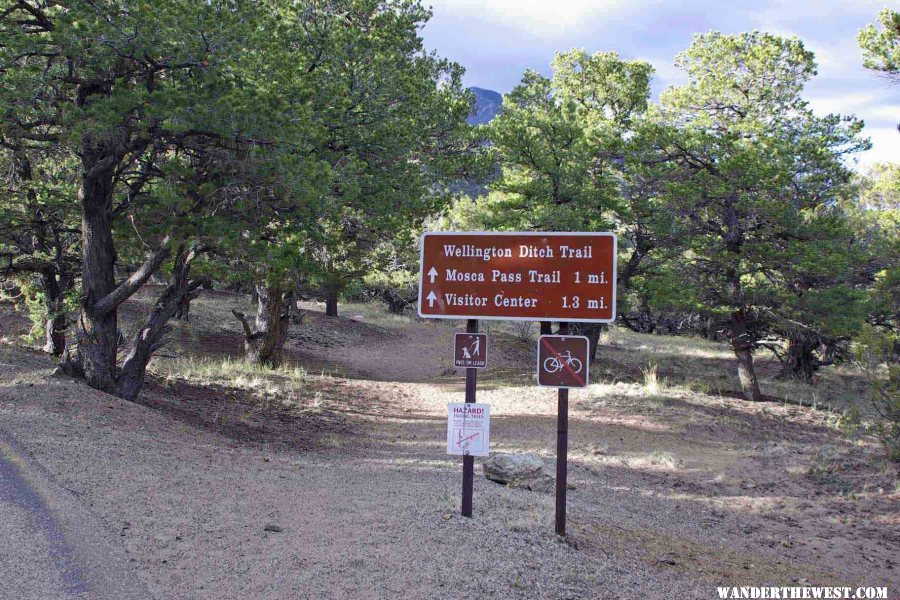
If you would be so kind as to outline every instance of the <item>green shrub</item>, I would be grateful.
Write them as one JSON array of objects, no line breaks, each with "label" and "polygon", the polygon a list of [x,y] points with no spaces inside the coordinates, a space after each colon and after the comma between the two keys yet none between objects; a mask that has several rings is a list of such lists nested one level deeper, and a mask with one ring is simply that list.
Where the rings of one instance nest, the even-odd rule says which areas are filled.
[{"label": "green shrub", "polygon": [[896,335],[881,331],[871,326],[865,325],[856,340],[855,354],[857,362],[866,374],[870,384],[871,397],[875,410],[881,418],[875,425],[873,429],[886,448],[890,460],[900,463],[900,365],[894,359],[893,352],[898,339]]}]

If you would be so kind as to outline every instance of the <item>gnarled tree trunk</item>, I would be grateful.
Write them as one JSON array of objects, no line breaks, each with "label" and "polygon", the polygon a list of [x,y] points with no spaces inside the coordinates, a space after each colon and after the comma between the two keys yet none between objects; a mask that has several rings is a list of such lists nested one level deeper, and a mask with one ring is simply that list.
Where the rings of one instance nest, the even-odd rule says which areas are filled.
[{"label": "gnarled tree trunk", "polygon": [[818,336],[805,335],[801,333],[794,333],[789,336],[787,353],[782,370],[781,376],[801,380],[811,384],[815,370],[820,366],[813,352],[821,345]]},{"label": "gnarled tree trunk", "polygon": [[179,305],[175,313],[174,318],[178,320],[186,322],[190,322],[190,300],[185,298]]},{"label": "gnarled tree trunk", "polygon": [[731,332],[731,340],[732,348],[738,361],[738,374],[743,396],[748,400],[755,401],[763,400],[753,362],[752,352],[755,342],[748,328],[744,311],[734,311],[732,315]]},{"label": "gnarled tree trunk", "polygon": [[338,300],[339,290],[335,287],[329,287],[325,289],[326,297],[326,309],[325,313],[327,316],[338,317]]},{"label": "gnarled tree trunk", "polygon": [[155,304],[153,309],[131,341],[131,348],[123,363],[122,369],[116,380],[117,395],[128,400],[134,400],[138,395],[142,386],[147,366],[154,352],[163,345],[165,334],[171,329],[168,322],[178,311],[183,306],[187,304],[199,294],[200,281],[190,281],[189,276],[191,263],[202,250],[201,246],[186,249],[182,246],[178,250],[175,257],[172,279]]},{"label": "gnarled tree trunk", "polygon": [[67,287],[63,278],[58,279],[55,271],[41,273],[41,284],[43,289],[47,316],[45,320],[45,343],[43,350],[53,356],[62,356],[65,350],[66,344],[65,330],[68,324],[64,310],[63,287]]},{"label": "gnarled tree trunk", "polygon": [[[135,293],[153,274],[169,254],[168,239],[163,240],[160,248],[149,256],[143,265],[124,281],[116,286],[115,269],[116,256],[113,237],[113,199],[115,166],[127,150],[117,145],[115,139],[107,140],[87,134],[82,143],[80,154],[82,172],[78,195],[82,216],[82,284],[81,309],[76,333],[77,347],[68,353],[62,367],[71,374],[84,377],[91,387],[119,395],[117,357],[120,335],[117,324],[117,307]],[[83,102],[83,96],[98,92],[89,87],[79,91],[79,103]],[[130,149],[140,150],[140,143]]]},{"label": "gnarled tree trunk", "polygon": [[[185,322],[190,322],[190,313],[191,303],[200,293],[193,293],[191,294],[184,294],[179,301],[177,309],[174,314],[174,318]],[[201,287],[211,290],[213,289],[211,278],[203,278],[192,283],[194,289],[198,289]],[[171,283],[175,283],[174,276]]]},{"label": "gnarled tree trunk", "polygon": [[290,293],[276,286],[265,286],[259,285],[257,289],[258,301],[255,328],[251,328],[244,314],[236,311],[232,311],[242,324],[245,336],[244,346],[245,356],[248,361],[269,366],[276,366],[281,363],[283,355],[283,349],[287,336],[290,319]]},{"label": "gnarled tree trunk", "polygon": [[112,234],[112,213],[113,169],[102,167],[104,157],[94,155],[91,143],[86,141],[84,148],[82,179],[78,194],[82,207],[82,284],[81,310],[77,333],[79,367],[90,387],[114,393],[117,374],[116,361],[118,346],[117,305],[100,311],[96,305],[115,290],[114,268],[116,256]]}]

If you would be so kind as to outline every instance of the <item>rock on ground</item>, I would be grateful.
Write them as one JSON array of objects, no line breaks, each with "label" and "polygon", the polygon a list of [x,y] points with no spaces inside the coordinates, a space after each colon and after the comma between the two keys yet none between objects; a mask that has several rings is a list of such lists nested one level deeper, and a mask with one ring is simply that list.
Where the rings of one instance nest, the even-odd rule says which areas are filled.
[{"label": "rock on ground", "polygon": [[522,454],[494,453],[483,464],[484,475],[487,479],[513,487],[548,493],[553,490],[555,479],[540,457],[534,454]]}]

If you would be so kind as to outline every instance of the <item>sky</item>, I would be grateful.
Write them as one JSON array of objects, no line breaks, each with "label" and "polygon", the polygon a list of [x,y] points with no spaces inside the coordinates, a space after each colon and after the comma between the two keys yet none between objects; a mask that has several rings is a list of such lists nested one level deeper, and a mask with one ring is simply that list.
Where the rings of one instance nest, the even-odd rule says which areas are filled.
[{"label": "sky", "polygon": [[666,87],[685,82],[685,76],[673,65],[675,55],[689,46],[695,33],[714,31],[737,33],[756,29],[787,37],[798,36],[816,56],[818,74],[807,86],[804,96],[817,114],[853,114],[865,121],[865,134],[873,143],[872,149],[858,156],[856,167],[864,169],[875,162],[900,162],[900,86],[862,67],[862,55],[855,38],[859,29],[875,21],[879,11],[889,5],[883,0],[824,0],[698,1],[626,0],[422,0],[433,9],[433,18],[422,31],[427,48],[466,67],[465,84],[505,93],[518,83],[524,70],[530,68],[549,76],[549,65],[556,52],[576,48],[597,51],[617,51],[622,58],[646,60],[656,67],[652,94],[655,100]]}]

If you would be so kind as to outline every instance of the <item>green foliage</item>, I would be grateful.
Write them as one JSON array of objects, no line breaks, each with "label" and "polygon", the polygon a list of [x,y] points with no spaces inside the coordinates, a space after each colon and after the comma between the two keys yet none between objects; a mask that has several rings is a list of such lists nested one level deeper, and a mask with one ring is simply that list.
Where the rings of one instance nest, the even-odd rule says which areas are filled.
[{"label": "green foliage", "polygon": [[[109,209],[117,257],[125,265],[136,263],[167,237],[176,241],[199,238],[228,244],[247,231],[235,214],[248,214],[255,208],[249,197],[277,172],[281,182],[314,181],[323,169],[302,154],[315,134],[308,106],[310,83],[278,68],[295,58],[277,26],[277,2],[258,4],[227,0],[197,3],[185,0],[126,0],[119,2],[48,4],[5,2],[0,30],[5,43],[0,48],[0,110],[5,116],[0,135],[11,148],[21,144],[41,157],[38,167],[49,172],[45,164],[68,168],[65,183],[71,187],[59,194],[73,215],[79,210],[73,183],[81,173],[100,173],[112,180],[112,203]],[[298,202],[298,186],[292,187],[293,201]]]},{"label": "green foliage", "polygon": [[857,205],[862,209],[882,212],[891,211],[900,211],[900,164],[892,163],[877,163],[866,171],[858,174],[855,181],[856,185],[855,193],[857,198]]},{"label": "green foliage", "polygon": [[49,311],[46,293],[33,277],[28,280],[22,279],[18,280],[18,285],[22,295],[21,301],[28,315],[28,319],[31,323],[31,328],[25,338],[25,342],[29,344],[43,344],[48,320],[68,315],[78,310],[78,295],[77,290],[71,289],[65,295],[61,306],[54,311]]},{"label": "green foliage", "polygon": [[881,418],[875,430],[885,447],[891,460],[900,462],[900,367],[896,354],[900,339],[895,330],[889,333],[867,324],[861,330],[855,341],[855,360],[865,372],[869,380],[873,405]]},{"label": "green foliage", "polygon": [[859,45],[863,52],[863,63],[866,68],[882,72],[895,79],[900,77],[900,12],[886,8],[878,14],[881,29],[871,24],[860,30],[857,37]]},{"label": "green foliage", "polygon": [[854,229],[838,206],[852,175],[842,160],[845,155],[869,147],[859,138],[862,122],[838,115],[814,116],[800,92],[816,71],[813,55],[800,41],[757,32],[729,35],[714,33],[697,36],[690,48],[678,56],[676,63],[688,73],[688,83],[664,92],[660,107],[643,123],[635,142],[654,151],[641,156],[637,166],[641,178],[653,184],[663,201],[654,205],[673,221],[666,242],[672,267],[706,311],[726,313],[740,309],[753,316],[754,336],[773,330],[787,337],[793,330],[832,328],[833,335],[849,335],[865,316],[865,294],[855,288],[854,269],[865,262],[865,253],[854,241]]},{"label": "green foliage", "polygon": [[73,155],[57,148],[35,148],[19,137],[0,128],[0,168],[5,174],[5,188],[0,195],[0,256],[5,264],[1,268],[3,279],[13,279],[20,288],[27,290],[28,310],[33,327],[27,341],[35,342],[44,336],[46,320],[60,314],[56,324],[62,330],[65,326],[63,305],[78,272],[77,259],[80,242],[76,190],[76,163]]},{"label": "green foliage", "polygon": [[418,295],[419,261],[417,242],[419,231],[406,229],[393,238],[380,244],[374,253],[374,262],[379,266],[368,272],[362,281],[368,297],[380,299],[385,303],[391,313],[400,314],[409,306],[414,305]]},{"label": "green foliage", "polygon": [[30,331],[22,338],[26,343],[32,345],[43,344],[45,336],[47,319],[51,320],[58,317],[65,317],[78,309],[78,297],[77,290],[71,289],[65,293],[59,306],[50,311],[45,293],[37,277],[29,275],[16,277],[12,280],[20,295],[14,297],[4,296],[3,299],[11,301],[16,310],[26,311],[31,326]]},{"label": "green foliage", "polygon": [[[307,144],[298,158],[318,165],[317,176],[284,179],[281,164],[272,166],[274,182],[260,182],[276,199],[272,210],[255,210],[252,229],[243,228],[233,236],[232,275],[289,286],[302,279],[310,285],[338,290],[378,267],[379,245],[399,231],[414,227],[427,215],[440,208],[448,198],[440,192],[443,180],[462,176],[471,165],[470,157],[480,152],[472,131],[465,122],[472,100],[461,84],[462,68],[425,51],[418,31],[431,15],[419,2],[345,0],[337,3],[286,3],[277,23],[285,45],[293,49],[273,77],[296,82],[297,101],[310,116],[310,132],[302,137]],[[297,154],[285,155],[289,163]]]},{"label": "green foliage", "polygon": [[646,109],[652,68],[647,62],[622,60],[614,53],[589,54],[580,49],[557,55],[552,65],[554,73],[550,79],[532,71],[526,71],[521,82],[504,99],[503,109],[490,125],[490,136],[502,169],[502,176],[493,186],[504,195],[489,199],[495,211],[491,221],[501,229],[572,230],[599,231],[612,229],[618,212],[625,210],[619,191],[618,170],[614,159],[621,153],[625,135],[632,122]]},{"label": "green foliage", "polygon": [[410,270],[401,269],[385,270],[373,271],[365,276],[364,285],[371,294],[383,300],[392,313],[401,313],[407,306],[414,305],[418,294],[418,273]]},{"label": "green foliage", "polygon": [[487,195],[475,198],[464,196],[459,198],[443,213],[430,224],[430,229],[448,231],[516,231],[523,225],[512,216],[525,210],[523,206],[523,198],[517,195],[495,190],[490,190]]},{"label": "green foliage", "polygon": [[861,268],[857,268],[857,287],[867,292],[867,323],[884,330],[897,330],[900,314],[900,179],[896,165],[876,165],[867,173],[858,174],[854,180],[854,186],[851,190],[852,200],[846,203],[844,210],[847,215],[854,233],[854,245],[862,249]]}]

